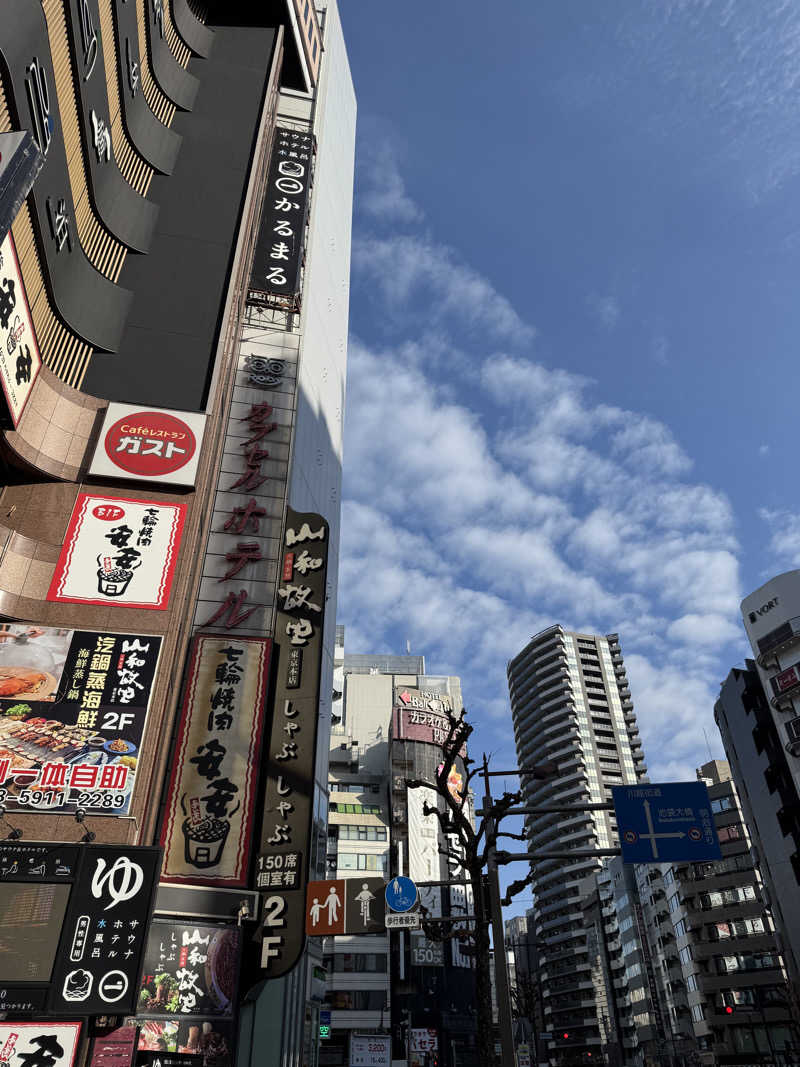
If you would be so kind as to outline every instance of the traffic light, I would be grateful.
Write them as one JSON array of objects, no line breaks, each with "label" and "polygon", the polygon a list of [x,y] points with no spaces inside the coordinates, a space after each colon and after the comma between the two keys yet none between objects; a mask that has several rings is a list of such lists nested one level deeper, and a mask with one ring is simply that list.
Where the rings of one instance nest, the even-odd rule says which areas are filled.
[{"label": "traffic light", "polygon": [[563,1034],[562,1032],[562,1039],[564,1040],[568,1040],[569,1038],[569,1034],[568,1032],[564,1032]]},{"label": "traffic light", "polygon": [[726,1005],[725,1008],[725,1014],[728,1015],[732,1015],[734,1012],[734,1008],[730,1005]]}]

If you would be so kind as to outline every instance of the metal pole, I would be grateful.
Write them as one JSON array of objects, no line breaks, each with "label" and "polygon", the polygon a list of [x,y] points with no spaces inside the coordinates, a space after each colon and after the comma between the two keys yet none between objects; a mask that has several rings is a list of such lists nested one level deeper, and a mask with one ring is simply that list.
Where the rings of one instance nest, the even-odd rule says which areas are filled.
[{"label": "metal pole", "polygon": [[515,1067],[513,1036],[513,1028],[508,977],[497,861],[495,853],[496,832],[492,816],[485,814],[493,809],[487,759],[484,754],[483,771],[485,785],[484,808],[484,818],[487,822],[486,832],[487,852],[487,876],[494,948],[495,980],[498,1009],[498,1017],[501,1041],[501,1060],[503,1067]]}]

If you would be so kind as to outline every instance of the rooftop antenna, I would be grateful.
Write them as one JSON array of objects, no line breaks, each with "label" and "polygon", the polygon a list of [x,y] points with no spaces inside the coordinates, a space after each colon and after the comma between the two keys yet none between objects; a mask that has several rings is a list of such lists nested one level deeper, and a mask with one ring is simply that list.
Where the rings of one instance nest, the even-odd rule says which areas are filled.
[{"label": "rooftop antenna", "polygon": [[703,727],[703,731],[704,737],[706,741],[709,757],[711,761],[713,761],[713,757],[707,733],[705,727]]}]

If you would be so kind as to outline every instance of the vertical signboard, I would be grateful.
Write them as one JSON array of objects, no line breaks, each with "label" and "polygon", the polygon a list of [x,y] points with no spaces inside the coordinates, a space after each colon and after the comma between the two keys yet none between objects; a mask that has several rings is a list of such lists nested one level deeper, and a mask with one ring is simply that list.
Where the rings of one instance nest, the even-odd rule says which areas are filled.
[{"label": "vertical signboard", "polygon": [[[434,809],[442,808],[443,803],[434,789],[426,787],[407,790],[409,877],[416,883],[442,880],[447,876],[443,871],[443,857],[438,849],[443,841],[438,819],[434,814],[424,815],[425,805]],[[432,917],[442,917],[441,887],[422,886],[419,891],[421,904]]]},{"label": "vertical signboard", "polygon": [[[322,516],[288,510],[282,545],[282,580],[277,591],[279,604],[275,629],[277,673],[272,724],[266,756],[267,772],[259,870],[283,876],[281,884],[271,878],[264,905],[262,964],[268,978],[279,977],[291,969],[300,957],[305,937],[305,905],[304,888],[310,869],[314,776],[319,707],[323,628],[325,609],[329,528]],[[290,859],[300,872],[299,880],[283,867]]]},{"label": "vertical signboard", "polygon": [[201,635],[194,639],[175,753],[162,838],[165,854],[162,880],[238,887],[246,885],[250,842],[254,812],[254,790],[257,778],[271,648],[270,639],[226,637]]},{"label": "vertical signboard", "polygon": [[42,362],[12,235],[9,233],[0,244],[0,381],[5,399],[8,416],[14,428],[18,425],[28,398],[32,390]]},{"label": "vertical signboard", "polygon": [[250,284],[251,291],[276,296],[294,297],[299,291],[304,234],[314,150],[313,135],[309,132],[276,127],[266,195],[256,247]]},{"label": "vertical signboard", "polygon": [[52,601],[166,610],[168,603],[186,511],[186,505],[79,493],[47,596]]}]

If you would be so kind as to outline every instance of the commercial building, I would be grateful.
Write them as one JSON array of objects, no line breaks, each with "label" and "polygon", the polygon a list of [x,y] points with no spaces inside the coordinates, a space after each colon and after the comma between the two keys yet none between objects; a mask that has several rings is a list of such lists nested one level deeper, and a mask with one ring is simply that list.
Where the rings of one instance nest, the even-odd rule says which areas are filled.
[{"label": "commercial building", "polygon": [[775,936],[774,922],[758,868],[754,864],[748,827],[727,763],[712,760],[697,771],[698,777],[708,785],[713,817],[722,852],[721,860],[695,863],[636,866],[636,877],[661,1005],[661,1018],[651,1019],[673,1059],[686,1056],[707,1067],[748,1063],[792,1065],[796,1060],[785,967]]},{"label": "commercial building", "polygon": [[[611,786],[642,781],[646,770],[618,637],[572,633],[557,624],[536,635],[508,665],[509,692],[520,769],[548,761],[558,762],[559,776],[542,782],[522,773],[525,804],[575,805],[575,813],[526,816],[526,835],[532,848],[559,850],[609,848],[617,844],[616,825],[612,812],[586,812],[581,805],[611,800]],[[593,954],[581,904],[587,878],[598,872],[599,859],[583,856],[574,861],[544,860],[535,863],[532,886],[535,903],[527,935],[536,942],[545,1033],[569,1034],[570,1056],[596,1055],[613,1040],[610,1019],[596,993]],[[550,1041],[550,1051],[556,1054],[556,1044]]]},{"label": "commercial building", "polygon": [[[330,713],[333,670],[355,117],[355,101],[336,2],[139,0],[7,0],[0,30],[0,135],[27,131],[40,163],[13,181],[0,160],[0,219],[14,218],[0,238],[0,448],[5,482],[0,503],[0,802],[14,837],[4,848],[0,886],[0,1047],[16,1066],[35,1025],[56,1026],[47,1067],[89,1062],[127,1067],[138,1052],[190,1052],[217,1066],[314,1063],[324,980],[321,950],[304,937],[305,881],[324,874]],[[133,937],[88,913],[71,931],[61,879],[68,878],[74,903],[91,856],[95,880],[117,896],[141,885]],[[6,948],[13,940],[39,946],[30,960]],[[61,873],[46,858],[74,848]]]},{"label": "commercial building", "polygon": [[745,629],[755,658],[732,670],[723,684],[715,708],[715,716],[748,821],[781,940],[783,954],[795,986],[800,980],[800,914],[792,905],[800,885],[800,571],[794,570],[773,578],[743,600],[741,607]]},{"label": "commercial building", "polygon": [[[447,733],[447,711],[461,708],[460,682],[456,677],[427,675],[423,656],[344,653],[344,628],[339,626],[330,753],[329,878],[406,875],[418,882],[448,879],[450,868],[438,849],[444,844],[436,817],[424,815],[423,804],[438,804],[432,789],[407,789],[406,779],[420,778],[432,782],[442,759],[442,745]],[[475,996],[472,963],[455,938],[429,940],[422,932],[395,932],[388,936],[340,937],[326,939],[324,947],[328,974],[325,1008],[331,1011],[331,1037],[321,1054],[326,1065],[345,1064],[350,1034],[392,1032],[393,1058],[423,1063],[426,1051],[436,1051],[442,1067],[475,1064]],[[468,895],[463,885],[422,889],[419,898],[433,919],[467,907]],[[452,789],[459,790],[465,777],[460,757],[451,770]]]}]

